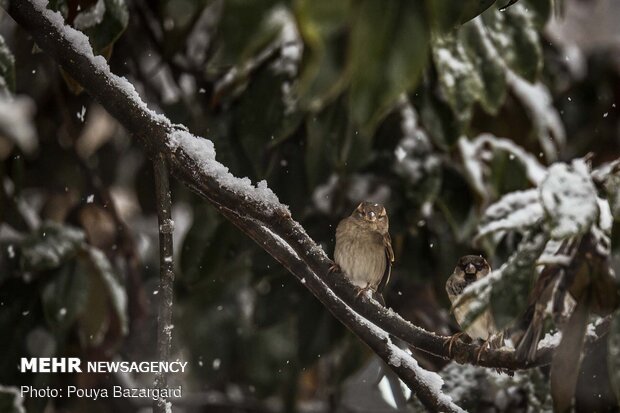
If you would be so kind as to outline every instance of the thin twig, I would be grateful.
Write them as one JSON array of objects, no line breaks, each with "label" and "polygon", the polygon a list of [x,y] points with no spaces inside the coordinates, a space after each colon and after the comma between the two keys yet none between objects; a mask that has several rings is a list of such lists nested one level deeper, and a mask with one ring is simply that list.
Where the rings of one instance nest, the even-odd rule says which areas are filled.
[{"label": "thin twig", "polygon": [[[164,362],[168,361],[170,355],[172,339],[173,287],[174,278],[173,263],[173,237],[174,223],[171,217],[171,210],[172,206],[167,163],[164,154],[160,154],[154,158],[154,168],[157,211],[159,227],[160,273],[159,300],[157,341],[159,360]],[[159,397],[153,404],[154,413],[166,413],[172,410],[166,410],[167,398]],[[156,377],[155,384],[157,388],[164,390],[167,386],[167,374],[161,371]]]}]

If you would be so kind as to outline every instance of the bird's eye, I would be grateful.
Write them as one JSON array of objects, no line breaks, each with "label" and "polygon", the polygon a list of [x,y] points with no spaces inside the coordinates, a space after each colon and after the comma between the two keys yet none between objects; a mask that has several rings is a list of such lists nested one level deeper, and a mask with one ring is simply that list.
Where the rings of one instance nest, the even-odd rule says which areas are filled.
[{"label": "bird's eye", "polygon": [[380,215],[379,218],[379,220],[385,220],[386,216],[384,215]]}]

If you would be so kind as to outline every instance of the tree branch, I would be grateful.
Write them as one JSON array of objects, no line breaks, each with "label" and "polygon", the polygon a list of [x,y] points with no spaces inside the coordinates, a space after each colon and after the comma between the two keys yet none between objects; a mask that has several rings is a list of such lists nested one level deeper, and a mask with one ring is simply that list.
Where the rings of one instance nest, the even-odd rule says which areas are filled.
[{"label": "tree branch", "polygon": [[[214,161],[206,166],[194,148],[173,141],[172,136],[183,128],[171,124],[168,119],[148,109],[127,81],[111,73],[104,59],[92,56],[92,50],[85,45],[80,33],[64,26],[61,17],[45,9],[46,0],[10,1],[8,13],[31,34],[40,48],[48,53],[130,132],[138,138],[151,158],[155,159],[160,153],[165,156],[174,176],[218,208],[222,214],[281,263],[313,293],[338,319],[369,345],[416,393],[429,410],[455,411],[459,408],[436,393],[423,375],[429,373],[417,367],[416,361],[391,343],[388,334],[398,338],[418,349],[446,359],[450,359],[445,343],[446,338],[423,330],[371,299],[357,298],[354,288],[341,274],[327,274],[331,262],[324,252],[291,217],[287,207],[278,202],[243,191],[222,178],[221,168],[226,168]],[[540,350],[535,362],[528,365],[515,361],[514,351],[492,350],[484,352],[479,364],[484,366],[508,369],[520,369],[550,363],[553,348]],[[457,342],[453,347],[454,359],[462,363],[476,364],[478,346]],[[195,139],[192,145],[207,141]]]},{"label": "tree branch", "polygon": [[[157,210],[159,229],[160,273],[157,343],[159,360],[167,362],[170,356],[172,339],[173,285],[174,280],[173,245],[173,237],[174,223],[171,217],[172,202],[169,181],[167,161],[163,154],[158,154],[153,161],[155,182]],[[158,397],[153,403],[153,409],[155,413],[162,413],[171,412],[165,407],[168,403],[166,398]],[[156,375],[155,386],[161,390],[167,388],[167,375],[164,371]]]}]

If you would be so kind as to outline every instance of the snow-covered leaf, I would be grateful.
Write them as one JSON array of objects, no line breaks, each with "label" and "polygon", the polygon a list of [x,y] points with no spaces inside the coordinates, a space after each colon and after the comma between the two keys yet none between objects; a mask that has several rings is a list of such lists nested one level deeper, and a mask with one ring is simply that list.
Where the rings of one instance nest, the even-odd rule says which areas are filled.
[{"label": "snow-covered leaf", "polygon": [[553,105],[551,93],[543,83],[539,82],[532,83],[514,73],[510,70],[507,74],[507,80],[513,92],[525,109],[531,121],[534,136],[538,139],[540,146],[548,160],[553,161],[557,159],[559,150],[565,145],[566,139],[564,127],[559,113]]},{"label": "snow-covered leaf", "polygon": [[598,218],[599,212],[597,201],[597,193],[589,173],[586,163],[581,159],[576,159],[571,164],[559,163],[553,164],[549,169],[548,175],[540,185],[540,198],[549,222],[549,232],[552,238],[559,239],[584,234]]},{"label": "snow-covered leaf", "polygon": [[441,162],[434,152],[429,137],[420,127],[417,113],[409,101],[404,99],[400,108],[401,122],[401,130],[403,135],[394,152],[395,160],[394,171],[408,183],[406,187],[407,193],[419,206],[433,201],[439,191],[441,183]]},{"label": "snow-covered leaf", "polygon": [[512,230],[523,231],[538,223],[544,217],[544,212],[542,206],[539,201],[539,195],[538,190],[533,189],[522,191],[517,191],[507,194],[498,201],[487,208],[485,212],[478,230],[478,238],[498,231]]},{"label": "snow-covered leaf", "polygon": [[21,264],[24,271],[37,271],[57,268],[64,262],[76,255],[81,248],[83,248],[85,241],[85,235],[81,230],[49,221],[47,221],[34,233],[24,240],[22,245]]},{"label": "snow-covered leaf", "polygon": [[480,103],[482,107],[487,113],[496,114],[505,99],[507,87],[506,80],[505,65],[496,49],[489,38],[487,28],[484,26],[482,18],[476,18],[470,23],[466,25],[462,28],[462,41],[474,66],[474,72],[479,78],[481,83],[482,89],[477,99]]},{"label": "snow-covered leaf", "polygon": [[463,164],[465,175],[471,186],[483,200],[490,201],[495,196],[497,191],[491,187],[493,171],[491,163],[497,155],[496,151],[507,154],[509,160],[521,164],[526,178],[531,184],[539,184],[546,175],[546,168],[532,155],[509,139],[500,138],[490,134],[482,134],[471,140],[461,137],[458,142],[458,146]]},{"label": "snow-covered leaf", "polygon": [[462,121],[468,121],[471,115],[472,104],[479,99],[483,91],[483,84],[462,42],[458,36],[458,32],[434,38],[432,44],[432,54],[434,63],[437,68],[439,84],[446,100],[450,103],[457,117]]},{"label": "snow-covered leaf", "polygon": [[541,68],[542,56],[538,35],[533,24],[535,14],[519,4],[517,4],[502,13],[494,6],[458,29],[444,34],[436,34],[431,42],[433,59],[437,68],[439,84],[444,96],[452,108],[456,117],[466,125],[470,119],[474,103],[478,102],[485,111],[491,114],[496,114],[505,99],[507,87],[507,74],[514,71],[529,79],[534,80]]},{"label": "snow-covered leaf", "polygon": [[525,78],[532,81],[536,79],[542,67],[542,50],[539,37],[536,29],[534,11],[525,7],[523,4],[518,3],[501,12],[495,7],[491,8],[480,16],[491,40],[506,66]]}]

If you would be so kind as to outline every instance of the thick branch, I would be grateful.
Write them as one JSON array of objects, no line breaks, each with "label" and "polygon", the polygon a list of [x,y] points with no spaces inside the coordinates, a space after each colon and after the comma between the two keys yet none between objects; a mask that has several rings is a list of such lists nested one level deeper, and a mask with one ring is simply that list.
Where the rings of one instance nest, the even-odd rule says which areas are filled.
[{"label": "thick branch", "polygon": [[[373,329],[359,320],[368,321],[373,325],[423,351],[448,359],[449,355],[444,344],[446,338],[426,331],[410,323],[372,300],[358,299],[352,287],[341,274],[327,274],[331,262],[324,252],[290,216],[287,208],[281,204],[273,205],[232,190],[219,182],[217,177],[200,167],[193,154],[181,145],[170,145],[169,135],[176,129],[166,118],[149,110],[135,94],[127,81],[112,74],[101,63],[101,58],[94,59],[82,50],[77,50],[72,42],[55,23],[30,1],[10,1],[9,14],[22,26],[30,32],[41,49],[48,53],[142,143],[152,159],[160,153],[166,156],[173,174],[188,186],[214,205],[229,219],[278,260],[312,292],[334,315],[378,352],[383,351],[386,355],[389,348],[385,342],[380,343],[367,336]],[[484,366],[517,369],[549,363],[553,349],[545,349],[539,353],[537,360],[529,365],[517,362],[512,351],[485,351],[479,364]],[[476,346],[457,342],[453,348],[455,357],[459,362],[476,363]],[[344,305],[363,317],[359,319],[344,311]],[[403,371],[396,368],[397,373],[405,375]]]},{"label": "thick branch", "polygon": [[[169,360],[171,350],[172,336],[173,288],[174,277],[173,258],[173,235],[174,223],[171,217],[171,211],[172,205],[167,162],[164,154],[158,154],[154,160],[154,167],[155,185],[159,231],[160,273],[157,343],[159,360],[165,362]],[[166,409],[167,399],[159,396],[153,403],[153,409],[155,413],[164,413],[172,410]],[[161,372],[156,375],[155,386],[161,390],[167,388],[167,373]]]}]

